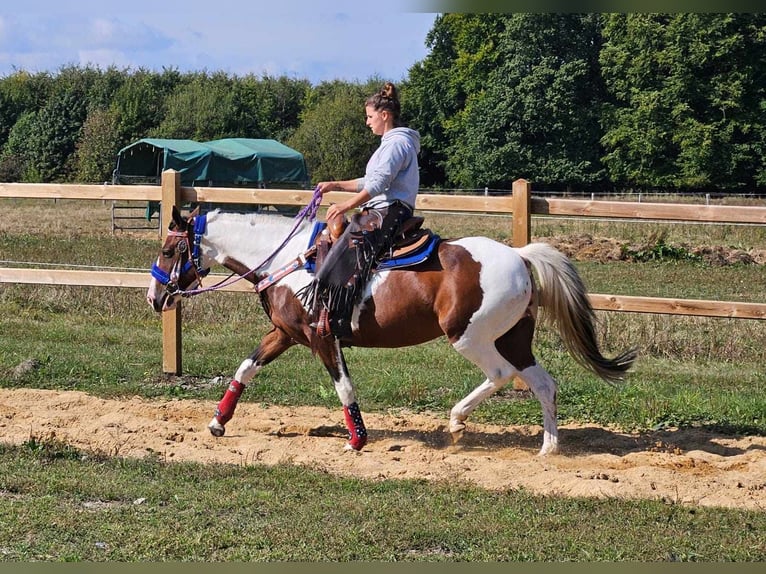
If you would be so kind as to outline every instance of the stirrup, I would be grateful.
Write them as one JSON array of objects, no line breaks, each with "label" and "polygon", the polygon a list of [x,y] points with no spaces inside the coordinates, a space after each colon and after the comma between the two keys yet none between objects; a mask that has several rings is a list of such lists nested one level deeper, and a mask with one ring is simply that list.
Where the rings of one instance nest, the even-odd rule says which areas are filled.
[{"label": "stirrup", "polygon": [[323,338],[329,336],[331,333],[329,321],[329,314],[327,309],[323,308],[319,313],[317,321],[310,324],[311,328],[315,329],[318,336]]}]

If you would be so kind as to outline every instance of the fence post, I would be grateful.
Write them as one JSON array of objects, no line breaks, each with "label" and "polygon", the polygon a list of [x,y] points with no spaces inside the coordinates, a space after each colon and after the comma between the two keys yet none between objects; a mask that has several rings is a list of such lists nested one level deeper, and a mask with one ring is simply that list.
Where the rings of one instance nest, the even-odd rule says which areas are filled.
[{"label": "fence post", "polygon": [[[518,179],[513,182],[512,191],[512,201],[513,205],[512,222],[512,245],[515,247],[522,247],[531,242],[531,184],[527,181],[523,179]],[[519,377],[514,377],[513,384],[514,390],[525,391],[530,389]]]},{"label": "fence post", "polygon": [[[163,373],[180,375],[182,371],[182,305],[180,300],[175,309],[162,313],[163,365]],[[162,190],[162,196],[160,208],[160,221],[162,241],[166,239],[169,225],[172,219],[172,210],[174,206],[180,208],[181,198],[180,172],[170,169],[162,172],[161,184]]]},{"label": "fence post", "polygon": [[512,191],[512,201],[513,205],[512,222],[512,245],[515,247],[522,247],[531,242],[531,184],[527,181],[523,179],[518,179],[513,182]]}]

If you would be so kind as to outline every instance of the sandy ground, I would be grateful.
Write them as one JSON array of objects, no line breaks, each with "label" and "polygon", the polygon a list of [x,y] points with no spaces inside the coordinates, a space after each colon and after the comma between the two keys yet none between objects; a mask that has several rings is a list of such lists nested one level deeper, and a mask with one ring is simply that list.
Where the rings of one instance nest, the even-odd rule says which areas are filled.
[{"label": "sandy ground", "polygon": [[562,454],[545,457],[536,456],[542,441],[542,428],[535,426],[505,426],[470,423],[461,443],[454,445],[446,428],[446,415],[400,412],[385,414],[364,413],[371,440],[362,452],[344,451],[346,434],[341,411],[312,407],[280,407],[241,402],[224,438],[213,438],[206,428],[216,403],[188,400],[152,401],[143,399],[105,400],[82,393],[22,389],[14,390],[0,389],[0,442],[19,444],[31,439],[55,438],[77,447],[124,457],[158,456],[167,461],[187,461],[244,465],[285,463],[306,466],[339,475],[375,479],[415,479],[472,483],[488,489],[522,489],[544,495],[632,499],[655,499],[677,504],[766,510],[766,437],[721,435],[701,429],[666,430],[644,434],[628,434],[592,425],[560,427]]}]

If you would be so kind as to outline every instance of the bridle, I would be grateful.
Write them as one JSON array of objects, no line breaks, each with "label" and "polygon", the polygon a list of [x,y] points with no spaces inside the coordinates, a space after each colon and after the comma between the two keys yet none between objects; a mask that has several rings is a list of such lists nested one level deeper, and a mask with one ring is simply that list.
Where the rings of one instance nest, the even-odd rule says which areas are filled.
[{"label": "bridle", "polygon": [[206,229],[206,216],[199,215],[188,221],[185,231],[168,230],[167,236],[182,238],[175,244],[174,253],[177,257],[169,273],[165,272],[156,262],[152,265],[151,272],[152,277],[165,286],[166,292],[169,296],[186,293],[180,288],[178,283],[182,276],[192,271],[196,279],[191,284],[201,285],[202,279],[209,274],[211,268],[202,268],[201,259],[202,259],[200,243]]}]

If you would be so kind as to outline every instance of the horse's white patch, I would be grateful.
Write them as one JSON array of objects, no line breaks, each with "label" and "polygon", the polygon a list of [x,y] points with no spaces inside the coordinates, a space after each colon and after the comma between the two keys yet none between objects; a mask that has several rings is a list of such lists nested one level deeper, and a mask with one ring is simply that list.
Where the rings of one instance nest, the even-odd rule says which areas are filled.
[{"label": "horse's white patch", "polygon": [[262,367],[256,364],[252,359],[249,358],[242,361],[235,374],[235,379],[241,383],[246,384],[253,378]]},{"label": "horse's white patch", "polygon": [[474,260],[481,265],[479,280],[483,295],[482,304],[471,318],[468,327],[461,338],[453,345],[459,352],[482,367],[489,377],[507,376],[506,372],[510,366],[503,360],[498,364],[499,355],[494,346],[494,341],[509,330],[523,315],[528,305],[532,287],[530,276],[523,260],[513,248],[484,237],[470,237],[449,242],[466,249]]},{"label": "horse's white patch", "polygon": [[336,353],[336,362],[338,370],[340,374],[340,379],[333,381],[339,398],[344,406],[348,406],[356,402],[355,390],[352,379],[350,377],[343,363],[342,356],[342,351],[340,345],[340,343],[337,339],[334,344]]}]

